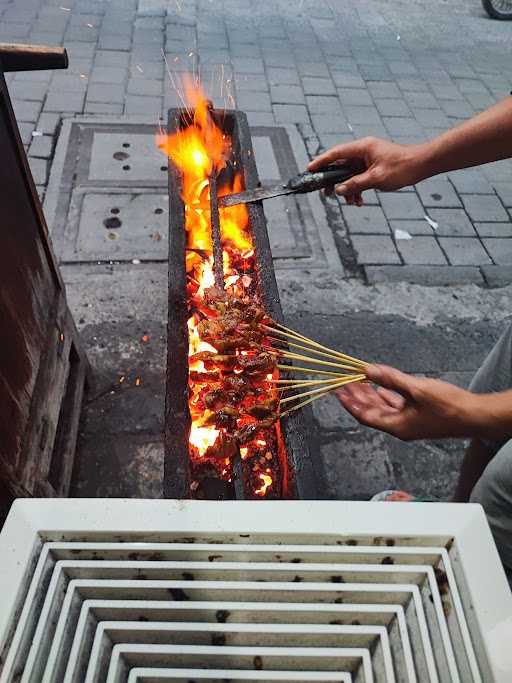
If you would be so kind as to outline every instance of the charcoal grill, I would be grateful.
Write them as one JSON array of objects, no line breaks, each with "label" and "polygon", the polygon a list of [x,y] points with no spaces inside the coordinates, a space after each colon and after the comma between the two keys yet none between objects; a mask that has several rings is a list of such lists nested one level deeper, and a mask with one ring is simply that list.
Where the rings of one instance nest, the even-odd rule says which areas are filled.
[{"label": "charcoal grill", "polygon": [[[185,253],[186,249],[185,210],[181,196],[182,186],[181,174],[170,161],[169,168],[169,291],[168,346],[165,422],[165,462],[164,493],[167,498],[188,498],[191,494],[191,470],[188,443],[191,422],[188,404],[188,339]],[[281,420],[281,427],[285,447],[279,455],[281,474],[279,490],[272,493],[278,498],[317,498],[317,478],[307,442],[304,415],[296,412]],[[263,206],[260,202],[247,205],[251,232],[255,251],[260,300],[268,314],[277,322],[284,322],[275,277]],[[212,110],[211,114],[216,124],[231,137],[233,161],[237,169],[242,172],[245,189],[258,186],[258,176],[252,146],[250,131],[245,113],[234,110]],[[232,487],[214,479],[203,483],[202,496],[206,498],[244,498],[244,487],[235,477]],[[181,109],[170,109],[168,120],[168,134],[172,135],[190,124],[190,120]]]}]

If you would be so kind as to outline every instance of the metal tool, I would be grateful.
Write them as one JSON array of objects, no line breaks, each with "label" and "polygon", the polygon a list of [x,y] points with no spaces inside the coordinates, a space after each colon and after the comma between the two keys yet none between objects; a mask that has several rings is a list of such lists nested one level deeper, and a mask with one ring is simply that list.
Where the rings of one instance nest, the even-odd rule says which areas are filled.
[{"label": "metal tool", "polygon": [[331,165],[313,172],[306,171],[292,178],[286,183],[268,187],[260,187],[234,194],[218,197],[218,207],[225,207],[262,200],[288,194],[302,194],[325,188],[332,187],[336,184],[345,181],[357,173],[353,167],[346,165]]}]

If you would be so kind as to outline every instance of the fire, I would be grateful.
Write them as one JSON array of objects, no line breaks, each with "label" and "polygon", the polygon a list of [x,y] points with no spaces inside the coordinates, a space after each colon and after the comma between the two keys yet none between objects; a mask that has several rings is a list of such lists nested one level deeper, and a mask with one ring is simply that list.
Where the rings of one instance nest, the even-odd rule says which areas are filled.
[{"label": "fire", "polygon": [[254,492],[258,495],[262,497],[266,495],[267,489],[271,486],[273,481],[271,476],[267,474],[259,473],[259,477],[262,483],[261,487]]},{"label": "fire", "polygon": [[[187,289],[190,313],[188,320],[189,344],[189,357],[201,351],[217,351],[214,347],[200,339],[197,326],[207,312],[204,297],[205,290],[215,285],[209,201],[209,179],[212,173],[218,174],[228,166],[231,153],[231,140],[215,123],[207,100],[200,88],[194,87],[189,80],[185,85],[187,101],[193,114],[190,124],[171,136],[161,134],[157,136],[157,146],[170,157],[182,175],[182,197],[185,208],[185,227],[187,235],[186,267],[188,279]],[[254,279],[250,275],[255,269],[255,255],[249,227],[249,218],[246,206],[242,205],[220,208],[219,215],[223,253],[224,285],[226,290],[237,296],[243,295]],[[189,407],[191,416],[190,455],[194,463],[215,459],[215,449],[223,429],[207,422],[216,413],[204,408],[203,396],[208,381],[189,377]],[[254,477],[254,494],[263,498],[274,481],[271,475],[260,473],[256,458],[263,458],[260,445],[268,443],[260,439],[239,449],[244,462],[250,462]],[[234,161],[230,180],[219,186],[219,196],[244,190],[241,172],[233,171]],[[232,476],[230,459],[216,458],[218,477],[231,480]],[[196,376],[207,377],[206,373],[217,370],[205,367],[205,362],[196,360],[189,363],[189,372]]]}]

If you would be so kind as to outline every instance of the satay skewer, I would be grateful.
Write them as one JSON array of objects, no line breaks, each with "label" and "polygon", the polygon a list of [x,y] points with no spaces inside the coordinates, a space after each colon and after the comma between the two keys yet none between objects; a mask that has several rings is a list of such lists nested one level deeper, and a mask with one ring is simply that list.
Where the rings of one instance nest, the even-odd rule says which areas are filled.
[{"label": "satay skewer", "polygon": [[304,360],[311,363],[326,366],[337,368],[344,370],[350,370],[357,373],[358,370],[361,371],[361,368],[356,367],[340,363],[336,363],[303,355],[285,351],[278,350],[270,352],[282,357],[294,360]]},{"label": "satay skewer", "polygon": [[[326,353],[318,350],[313,347],[306,346],[292,342],[286,339],[280,339],[273,337],[268,337],[266,338],[272,342],[275,342],[306,351],[323,357],[339,360],[339,356],[333,353]],[[354,363],[354,367],[358,368],[361,366],[356,366]]]},{"label": "satay skewer", "polygon": [[369,364],[346,354],[336,351],[289,329],[275,322],[273,323],[279,327],[273,327],[263,324],[262,327],[270,332],[284,336],[307,344],[311,346],[333,354],[345,362],[350,362],[358,367],[363,368]]},{"label": "satay skewer", "polygon": [[[301,408],[306,405],[324,396],[328,393],[334,389],[330,387],[317,394],[312,396],[289,408],[285,411],[280,413],[279,417],[281,418],[296,410]],[[354,376],[347,379],[347,381],[342,383],[341,386],[351,383],[365,381],[363,380],[367,378],[363,375],[359,376]],[[335,389],[340,387],[334,387]]]},{"label": "satay skewer", "polygon": [[302,372],[315,375],[315,374],[324,376],[343,377],[348,376],[345,374],[340,372],[336,372],[311,368],[302,367],[293,365],[289,365],[277,363],[276,366],[278,369],[285,370],[289,372],[293,371]]},{"label": "satay skewer", "polygon": [[321,392],[323,393],[331,391],[355,380],[357,381],[361,381],[365,379],[365,375],[356,375],[339,381],[334,383],[328,387],[322,387],[306,391],[299,394],[293,395],[280,400],[280,405],[294,401],[312,395],[317,394]]}]

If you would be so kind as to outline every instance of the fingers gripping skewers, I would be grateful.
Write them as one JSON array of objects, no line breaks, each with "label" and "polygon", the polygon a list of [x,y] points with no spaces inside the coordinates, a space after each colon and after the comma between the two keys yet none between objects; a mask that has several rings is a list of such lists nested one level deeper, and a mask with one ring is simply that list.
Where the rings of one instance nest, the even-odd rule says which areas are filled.
[{"label": "fingers gripping skewers", "polygon": [[[262,308],[242,296],[235,296],[214,287],[205,290],[204,299],[209,309],[207,315],[197,326],[199,336],[212,350],[201,351],[190,357],[190,362],[202,361],[204,372],[194,372],[194,378],[203,381],[205,387],[198,398],[204,411],[204,423],[227,428],[230,434],[224,434],[222,456],[236,443],[242,445],[250,441],[280,418],[349,383],[365,381],[366,362],[331,349],[269,319]],[[279,379],[276,369],[300,373],[297,378]],[[289,365],[288,361],[299,361],[308,365]]]}]

